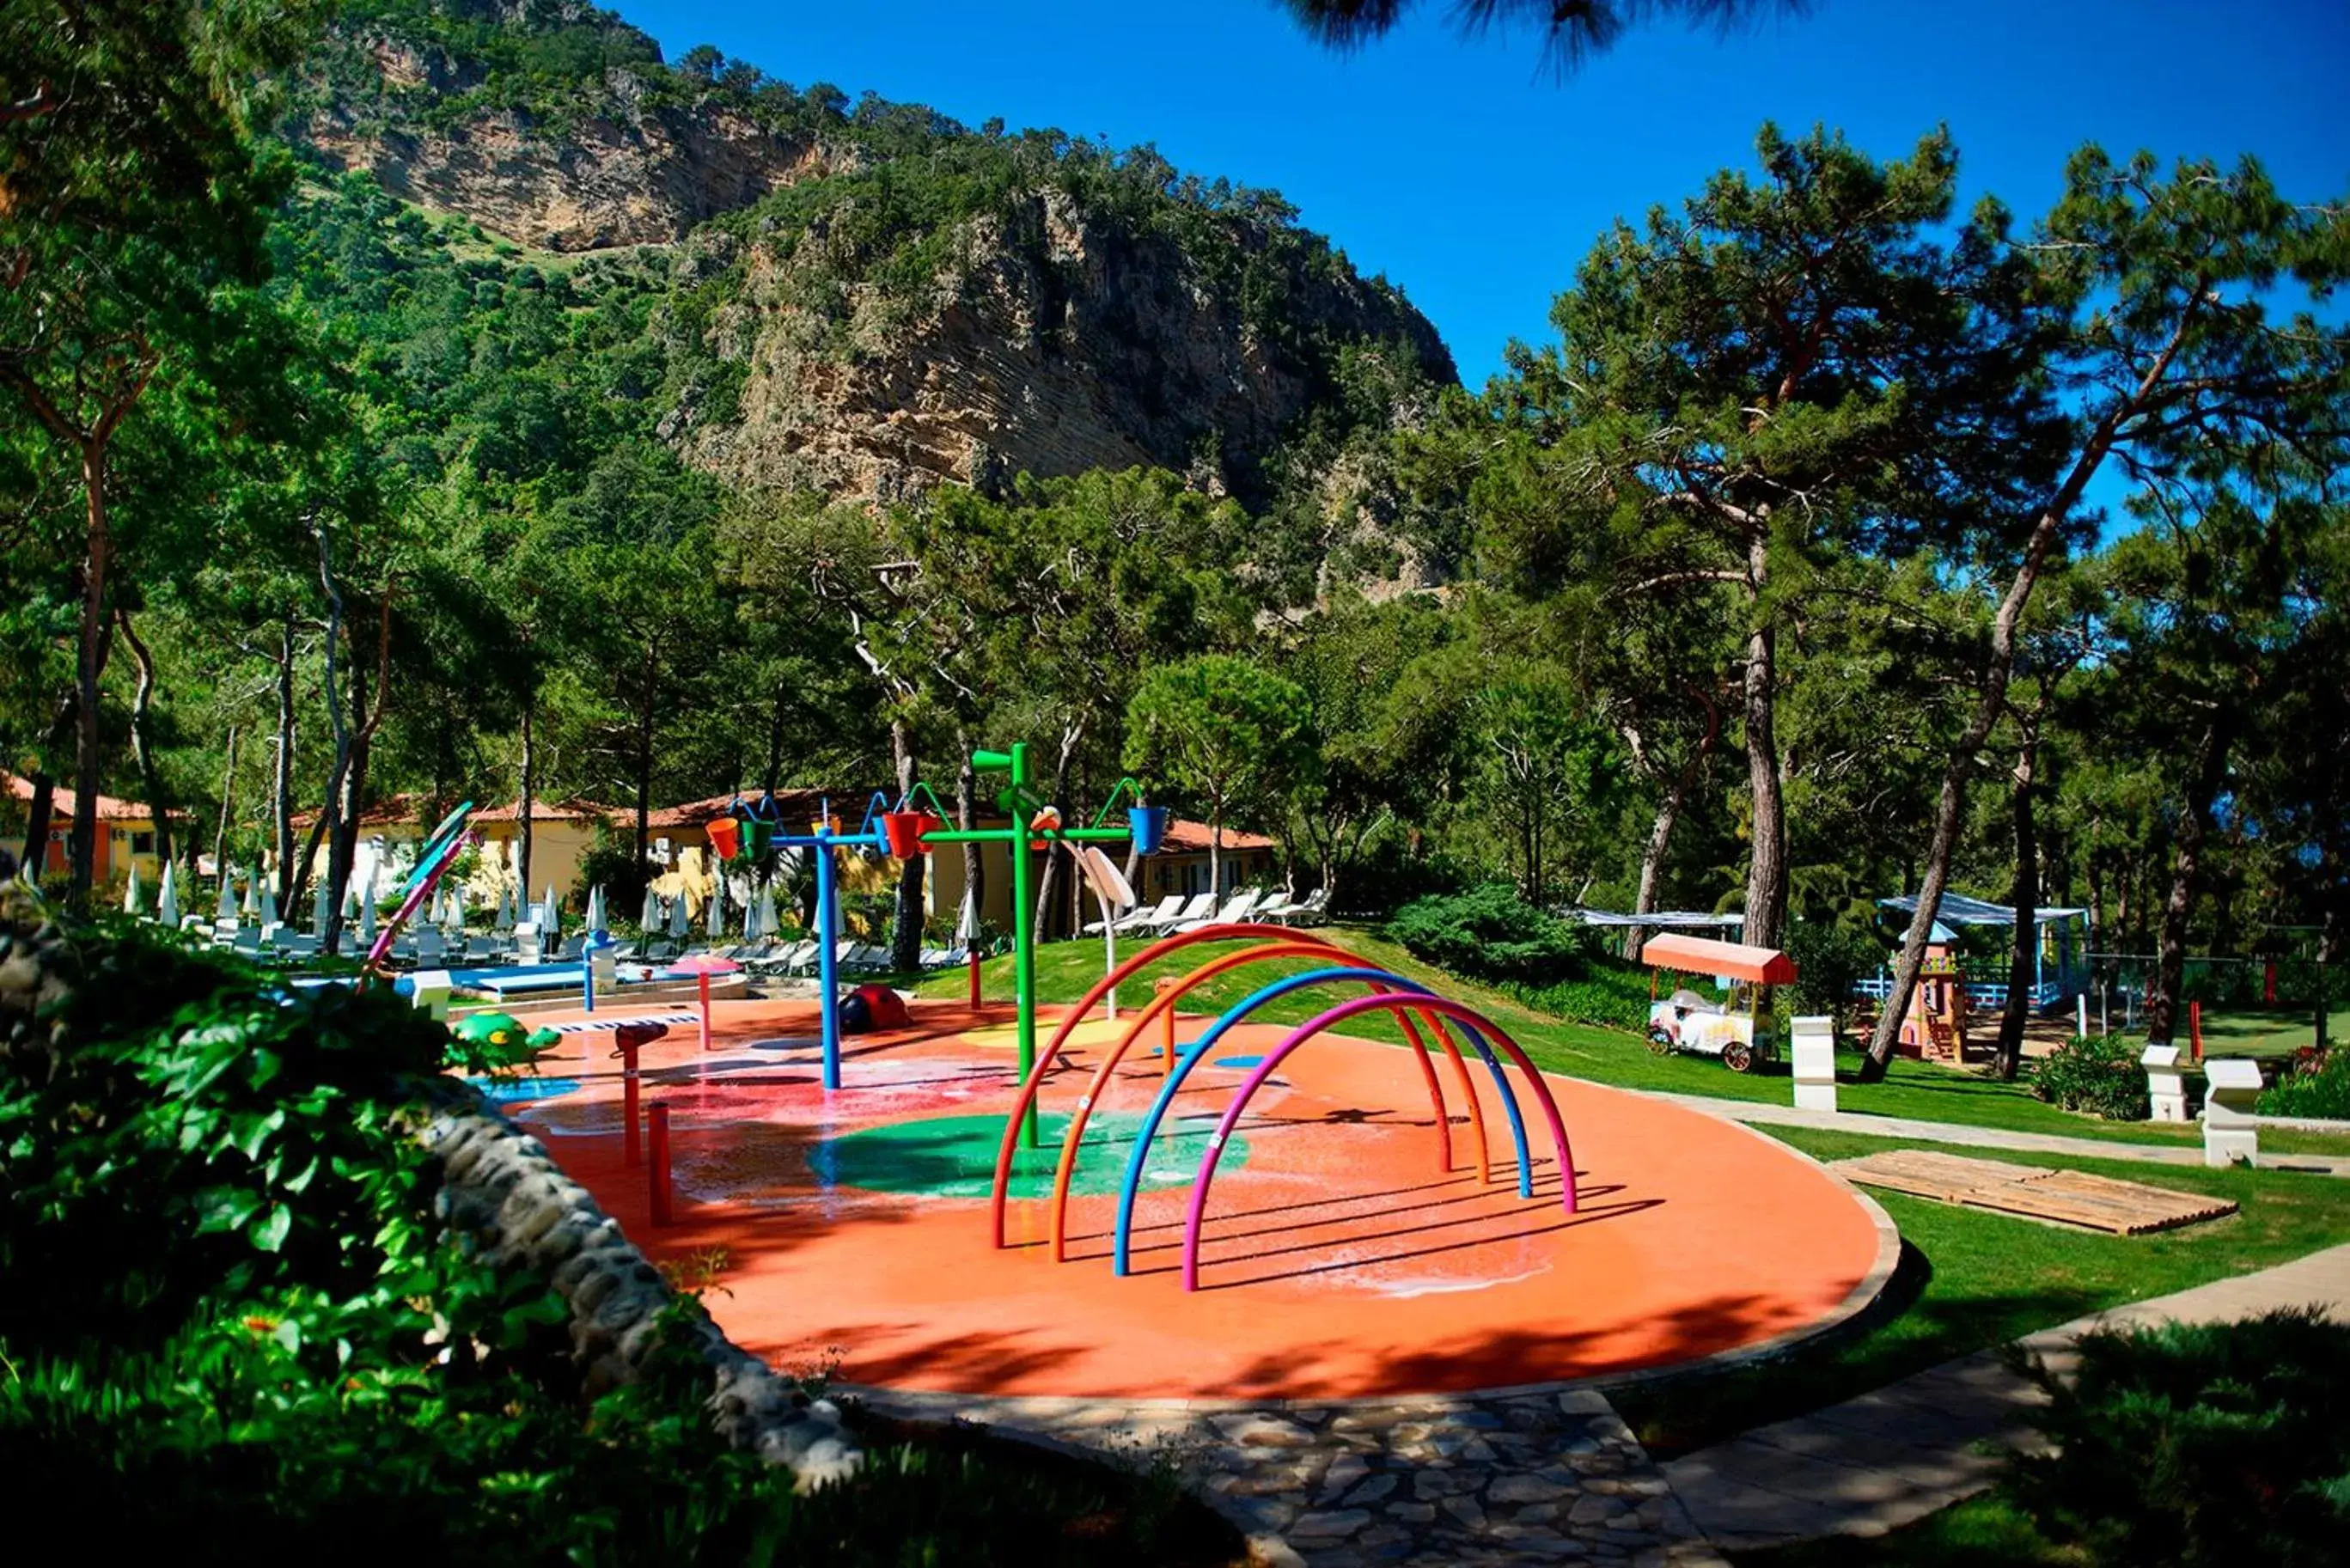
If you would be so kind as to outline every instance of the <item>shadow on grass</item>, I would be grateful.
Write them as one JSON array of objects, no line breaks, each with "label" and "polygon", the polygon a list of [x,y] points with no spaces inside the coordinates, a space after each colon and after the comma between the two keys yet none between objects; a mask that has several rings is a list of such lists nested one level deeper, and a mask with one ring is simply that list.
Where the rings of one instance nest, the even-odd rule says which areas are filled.
[{"label": "shadow on grass", "polygon": [[[2037,1288],[1952,1300],[1927,1295],[1934,1270],[1923,1253],[1905,1241],[1894,1278],[1878,1303],[1832,1334],[1806,1343],[1779,1359],[1731,1371],[1661,1379],[1617,1390],[1609,1397],[1654,1458],[1669,1459],[1721,1442],[1755,1428],[1824,1409],[1988,1345],[2004,1344],[2034,1328],[2071,1320],[2100,1306],[2104,1299],[2093,1289]],[[1898,1321],[1899,1333],[1883,1332]]]}]

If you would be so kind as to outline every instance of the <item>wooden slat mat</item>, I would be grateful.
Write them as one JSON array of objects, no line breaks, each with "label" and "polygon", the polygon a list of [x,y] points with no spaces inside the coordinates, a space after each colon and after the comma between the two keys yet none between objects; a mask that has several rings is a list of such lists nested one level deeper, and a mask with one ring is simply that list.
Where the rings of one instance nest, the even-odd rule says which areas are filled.
[{"label": "wooden slat mat", "polygon": [[2000,1212],[2062,1222],[2123,1235],[2141,1234],[2219,1218],[2237,1210],[2232,1201],[2085,1173],[1967,1158],[1928,1150],[1897,1150],[1834,1163],[1830,1168],[1856,1182]]}]

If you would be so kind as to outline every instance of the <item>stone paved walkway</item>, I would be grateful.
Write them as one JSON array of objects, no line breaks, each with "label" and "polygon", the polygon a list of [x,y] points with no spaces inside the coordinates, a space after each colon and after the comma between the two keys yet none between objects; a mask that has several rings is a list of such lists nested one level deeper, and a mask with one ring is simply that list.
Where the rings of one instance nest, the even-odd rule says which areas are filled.
[{"label": "stone paved walkway", "polygon": [[[1706,1539],[1726,1550],[1750,1549],[1833,1534],[1878,1536],[1988,1487],[2003,1461],[2003,1450],[2036,1442],[2030,1417],[2043,1397],[2033,1385],[2007,1367],[1997,1351],[1986,1351],[1954,1361],[1814,1414],[1767,1426],[1663,1465],[1662,1472]],[[2095,1314],[2033,1335],[2022,1344],[2060,1373],[2069,1372],[2076,1336],[2091,1328],[2169,1319],[2186,1322],[2229,1321],[2283,1305],[2318,1304],[2350,1322],[2350,1244],[2277,1267]]]},{"label": "stone paved walkway", "polygon": [[[2166,1145],[2117,1142],[1857,1113],[1815,1111],[1782,1104],[1743,1101],[1658,1091],[1635,1091],[1715,1115],[1755,1124],[1809,1127],[1877,1137],[1970,1147],[1989,1147],[2081,1158],[2195,1166],[2205,1164],[2201,1143]],[[2350,1176],[2350,1157],[2263,1152],[2260,1158],[2262,1168],[2317,1171],[2336,1176]]]},{"label": "stone paved walkway", "polygon": [[977,1398],[869,1390],[857,1396],[888,1413],[929,1419],[967,1418],[1054,1445],[1146,1460],[1162,1451],[1184,1468],[1197,1492],[1247,1533],[1256,1561],[1296,1568],[1398,1564],[1426,1568],[1575,1562],[1632,1564],[1632,1568],[1723,1568],[1651,1460],[1602,1396],[1591,1391],[1319,1405],[1295,1403],[1245,1408],[1116,1404],[1059,1399]]}]

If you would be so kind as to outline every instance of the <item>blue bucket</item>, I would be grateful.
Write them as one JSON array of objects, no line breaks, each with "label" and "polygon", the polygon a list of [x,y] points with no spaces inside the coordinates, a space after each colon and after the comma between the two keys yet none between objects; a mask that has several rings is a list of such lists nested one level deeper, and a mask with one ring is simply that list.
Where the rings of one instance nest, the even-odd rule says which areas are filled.
[{"label": "blue bucket", "polygon": [[1128,812],[1128,826],[1137,853],[1147,856],[1154,853],[1164,844],[1169,824],[1169,809],[1163,806],[1134,805]]}]

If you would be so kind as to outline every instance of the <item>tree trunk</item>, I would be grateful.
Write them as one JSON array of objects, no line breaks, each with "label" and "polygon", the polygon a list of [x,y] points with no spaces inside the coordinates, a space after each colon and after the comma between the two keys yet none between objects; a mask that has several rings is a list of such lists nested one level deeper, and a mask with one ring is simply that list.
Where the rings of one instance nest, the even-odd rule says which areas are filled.
[{"label": "tree trunk", "polygon": [[[338,944],[340,938],[339,911],[350,894],[356,873],[356,851],[363,804],[359,776],[363,746],[356,721],[364,714],[365,701],[357,669],[351,671],[350,704],[353,722],[339,748],[341,755],[336,773],[334,823],[327,841],[328,888],[336,918],[329,923]],[[371,898],[376,891],[371,885],[362,896]]]},{"label": "tree trunk", "polygon": [[1210,893],[1219,901],[1211,909],[1220,908],[1222,896],[1221,877],[1222,826],[1222,811],[1220,804],[1211,815],[1210,870]]},{"label": "tree trunk", "polygon": [[226,863],[225,842],[232,816],[232,805],[240,734],[239,725],[231,723],[227,732],[220,812],[216,826],[213,856],[217,873],[222,871]]},{"label": "tree trunk", "polygon": [[[1032,941],[1043,944],[1055,905],[1061,860],[1048,842],[1036,885]],[[1082,724],[1065,727],[1058,752],[1049,801],[1057,806],[1066,794],[1072,759],[1083,740],[1085,730]],[[1021,842],[1021,852],[1027,853],[1024,837]],[[1015,825],[1020,821],[1019,809],[1015,805]]]},{"label": "tree trunk", "polygon": [[[954,791],[958,829],[967,832],[976,827],[977,811],[976,774],[971,760],[972,748],[968,734],[959,727],[957,733],[957,744],[960,760]],[[982,845],[968,841],[961,846],[963,864],[965,896],[971,907],[973,932],[968,940],[975,945],[978,940],[975,929],[984,921],[984,863]]]},{"label": "tree trunk", "polygon": [[[1783,795],[1775,737],[1775,628],[1761,603],[1755,604],[1756,623],[1750,632],[1742,683],[1742,722],[1752,798],[1751,856],[1745,898],[1743,938],[1750,944],[1775,948],[1783,939],[1788,888]],[[1767,537],[1758,534],[1749,540],[1748,576],[1751,590],[1759,598],[1767,576]]]},{"label": "tree trunk", "polygon": [[334,756],[327,793],[303,857],[306,869],[314,864],[322,836],[329,846],[328,916],[320,940],[321,950],[329,954],[338,953],[342,927],[342,907],[347,891],[348,867],[335,863],[335,846],[341,842],[340,815],[350,756],[350,737],[344,715],[337,666],[343,623],[343,600],[332,575],[328,534],[322,525],[316,530],[320,563],[320,576],[329,612],[323,646],[324,671],[322,683],[334,744]]},{"label": "tree trunk", "polygon": [[276,698],[277,701],[271,802],[273,837],[278,862],[278,884],[281,917],[289,920],[307,871],[298,874],[294,861],[295,839],[292,819],[294,752],[296,741],[296,620],[290,608],[282,622],[277,663]]},{"label": "tree trunk", "polygon": [[635,786],[635,862],[640,880],[645,874],[649,852],[649,822],[658,679],[658,638],[647,639],[643,701],[640,711]]},{"label": "tree trunk", "polygon": [[[920,853],[906,857],[900,864],[897,888],[891,956],[892,967],[900,971],[919,970],[923,923],[922,898],[925,859]],[[915,783],[916,765],[907,725],[901,718],[893,718],[889,726],[899,796],[905,799]]]},{"label": "tree trunk", "polygon": [[155,666],[150,650],[138,635],[127,608],[117,608],[118,626],[132,653],[137,667],[137,680],[130,718],[130,736],[134,755],[153,827],[153,847],[160,865],[168,865],[172,858],[169,808],[154,758],[149,724],[156,681]]},{"label": "tree trunk", "polygon": [[2193,295],[2168,340],[2155,355],[2135,389],[2099,417],[2085,438],[2078,456],[2034,521],[2015,575],[1994,618],[1983,685],[1973,716],[1948,760],[1918,906],[1907,932],[1889,995],[1859,1074],[1860,1082],[1881,1081],[1889,1064],[1923,960],[1957,842],[1966,788],[1978,753],[2003,708],[2015,658],[2018,630],[2039,576],[2068,515],[2117,441],[2124,425],[2145,410],[2182,345],[2201,295]]},{"label": "tree trunk", "polygon": [[55,779],[47,761],[77,733],[78,704],[78,689],[69,689],[61,695],[41,748],[38,765],[34,768],[28,780],[31,786],[22,867],[29,882],[36,888],[47,867],[49,836],[55,814]]},{"label": "tree trunk", "polygon": [[785,741],[787,687],[778,683],[772,707],[770,729],[763,783],[765,793],[772,795],[776,788]]},{"label": "tree trunk", "polygon": [[[1644,849],[1633,914],[1645,915],[1654,910],[1663,865],[1679,814],[1691,790],[1703,774],[1720,732],[1720,709],[1710,700],[1705,705],[1707,723],[1697,748],[1688,765],[1674,778],[1661,802]],[[1636,924],[1627,930],[1625,957],[1637,962],[1648,936],[1648,928]]]},{"label": "tree trunk", "polygon": [[54,816],[55,781],[45,768],[36,768],[29,780],[31,789],[28,803],[28,817],[20,865],[24,877],[32,885],[37,888],[46,870],[49,825]]},{"label": "tree trunk", "polygon": [[2212,806],[2224,784],[2230,740],[2224,716],[2216,712],[2206,721],[2198,746],[2195,769],[2177,826],[2171,881],[2158,929],[2157,973],[2146,1001],[2146,1022],[2149,1044],[2168,1044],[2174,1038],[2181,996],[2188,924],[2199,877],[2201,850],[2210,831]]},{"label": "tree trunk", "polygon": [[[380,716],[381,693],[365,678],[359,661],[354,658],[351,677],[351,731],[342,778],[341,804],[337,829],[329,852],[330,878],[338,906],[356,871],[356,854],[368,800],[367,784],[376,716]],[[375,867],[363,896],[371,900],[380,894],[380,866]]]},{"label": "tree trunk", "polygon": [[87,534],[81,576],[83,591],[77,663],[78,697],[75,808],[69,842],[68,865],[70,886],[76,897],[87,896],[94,882],[101,761],[100,681],[106,658],[110,620],[106,603],[110,552],[110,535],[105,491],[109,438],[100,434],[86,441],[81,449]]},{"label": "tree trunk", "polygon": [[535,700],[525,701],[522,716],[522,749],[515,846],[515,868],[520,888],[525,896],[531,884],[536,778]]},{"label": "tree trunk", "polygon": [[2016,918],[2007,996],[1997,1037],[1997,1075],[2003,1081],[2013,1081],[2020,1072],[2023,1037],[2034,999],[2028,993],[2035,976],[2038,939],[2036,918],[2039,875],[2038,842],[2034,821],[2035,763],[2038,737],[2036,717],[2027,721],[2013,774],[2012,813],[2015,861],[2012,898]]}]

